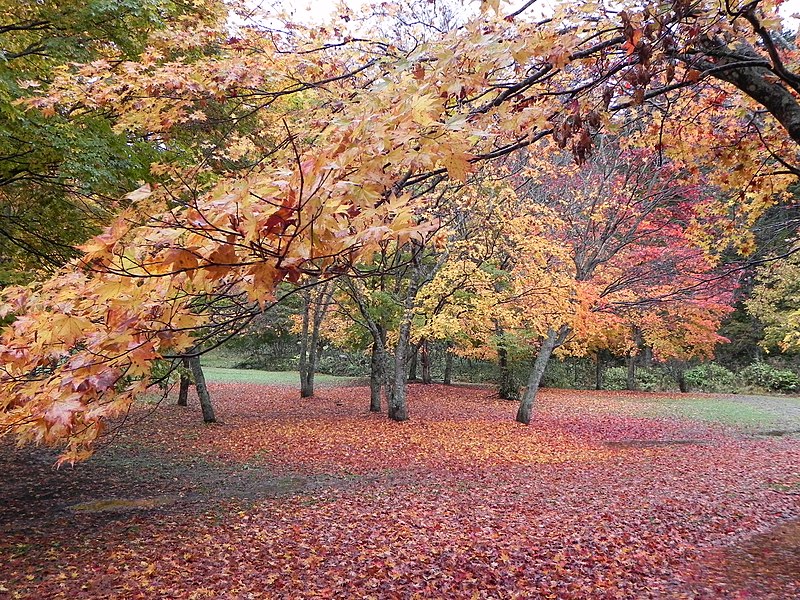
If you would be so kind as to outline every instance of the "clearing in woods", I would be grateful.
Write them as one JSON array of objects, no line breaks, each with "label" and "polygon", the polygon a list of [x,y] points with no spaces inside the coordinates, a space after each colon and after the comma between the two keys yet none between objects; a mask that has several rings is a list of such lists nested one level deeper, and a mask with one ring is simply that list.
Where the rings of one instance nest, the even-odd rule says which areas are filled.
[{"label": "clearing in woods", "polygon": [[209,371],[221,425],[203,426],[196,406],[140,405],[87,463],[53,470],[53,451],[0,446],[0,463],[5,481],[0,496],[0,597],[21,598],[688,598],[784,598],[800,596],[798,549],[800,537],[800,411],[797,399],[544,390],[530,428],[513,422],[516,405],[494,399],[490,388],[412,385],[410,401],[411,421],[399,424],[367,411],[369,390],[333,378],[313,398],[301,401],[286,377]]}]

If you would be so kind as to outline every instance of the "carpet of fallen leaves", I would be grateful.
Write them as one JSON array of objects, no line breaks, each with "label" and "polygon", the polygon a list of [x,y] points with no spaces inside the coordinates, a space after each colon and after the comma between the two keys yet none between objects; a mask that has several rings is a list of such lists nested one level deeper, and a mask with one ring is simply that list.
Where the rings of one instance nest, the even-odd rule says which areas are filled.
[{"label": "carpet of fallen leaves", "polygon": [[535,421],[529,428],[512,422],[516,406],[496,400],[487,388],[411,386],[410,421],[399,424],[367,411],[369,390],[355,387],[325,388],[315,398],[300,401],[292,389],[229,384],[211,386],[223,425],[203,426],[196,407],[140,406],[89,463],[54,471],[52,451],[0,447],[3,486],[0,495],[0,597],[19,598],[576,598],[800,598],[797,564],[800,510],[800,439],[760,437],[698,422],[637,417],[625,393],[544,391]]}]

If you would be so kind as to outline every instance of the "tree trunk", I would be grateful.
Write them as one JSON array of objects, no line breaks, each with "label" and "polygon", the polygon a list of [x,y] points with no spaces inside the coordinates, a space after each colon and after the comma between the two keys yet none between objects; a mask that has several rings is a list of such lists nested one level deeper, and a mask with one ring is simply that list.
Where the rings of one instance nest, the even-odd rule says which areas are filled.
[{"label": "tree trunk", "polygon": [[202,410],[204,423],[212,423],[216,422],[214,411],[210,395],[206,383],[200,362],[200,356],[194,356],[189,358],[191,369]]},{"label": "tree trunk", "polygon": [[388,396],[388,415],[390,419],[397,421],[404,421],[408,419],[407,402],[407,383],[406,360],[408,351],[411,325],[411,319],[410,317],[403,320],[400,326],[397,344],[395,348],[393,376]]},{"label": "tree trunk", "polygon": [[528,425],[532,415],[535,399],[538,392],[538,388],[549,360],[553,352],[566,338],[569,333],[569,328],[563,325],[559,330],[549,329],[546,338],[543,340],[535,361],[528,381],[528,385],[520,403],[516,417],[516,421]]},{"label": "tree trunk", "polygon": [[642,361],[642,366],[646,368],[651,368],[653,365],[653,352],[651,347],[645,346],[643,350]]},{"label": "tree trunk", "polygon": [[381,392],[384,375],[385,358],[384,356],[385,352],[377,340],[373,340],[370,367],[370,412],[381,412]]},{"label": "tree trunk", "polygon": [[681,393],[689,393],[689,385],[685,378],[686,368],[686,362],[682,361],[676,361],[674,369],[675,378],[678,384]]},{"label": "tree trunk", "polygon": [[189,361],[187,358],[182,358],[182,365],[183,369],[180,373],[179,386],[179,391],[177,403],[178,406],[188,406],[188,391],[191,384],[191,379],[186,371],[190,368]]},{"label": "tree trunk", "polygon": [[689,393],[689,387],[685,378],[683,369],[677,373],[677,380],[679,387],[680,393]]},{"label": "tree trunk", "polygon": [[451,350],[452,346],[452,342],[447,342],[446,347],[445,360],[445,364],[443,380],[444,385],[451,385],[452,381],[452,376],[453,354],[450,350]]},{"label": "tree trunk", "polygon": [[643,342],[641,332],[637,326],[633,326],[633,340],[635,344],[635,348],[627,360],[627,366],[626,389],[634,392],[637,388],[636,381],[636,371],[637,365],[636,363],[640,348],[642,347]]},{"label": "tree trunk", "polygon": [[429,344],[427,338],[421,341],[421,347],[422,379],[422,384],[432,384],[431,371],[431,365]]},{"label": "tree trunk", "polygon": [[308,368],[301,375],[301,388],[300,392],[301,398],[308,398],[314,396],[314,371]]},{"label": "tree trunk", "polygon": [[403,314],[399,326],[397,343],[395,348],[393,376],[388,396],[388,415],[390,419],[397,421],[404,421],[408,419],[407,398],[407,360],[414,309],[417,294],[422,285],[432,278],[444,263],[447,257],[447,253],[443,253],[432,268],[427,268],[419,261],[419,255],[415,255],[413,259],[413,268],[403,304]]},{"label": "tree trunk", "polygon": [[635,391],[637,389],[636,384],[636,355],[632,354],[626,358],[627,369],[626,384],[626,389],[631,391]]},{"label": "tree trunk", "polygon": [[513,375],[509,364],[507,348],[501,344],[498,348],[498,363],[500,371],[498,395],[500,399],[506,400],[517,401],[520,399],[520,393],[519,386]]},{"label": "tree trunk", "polygon": [[408,381],[412,382],[417,382],[418,353],[419,347],[413,347],[410,361]]},{"label": "tree trunk", "polygon": [[331,282],[325,282],[318,288],[316,299],[308,289],[303,297],[305,301],[301,335],[301,346],[299,366],[301,382],[301,398],[314,397],[314,380],[319,361],[322,323],[328,306],[331,300],[334,288]]},{"label": "tree trunk", "polygon": [[309,338],[309,333],[311,317],[311,293],[309,289],[302,291],[303,305],[303,310],[300,340],[300,349],[298,367],[300,378],[300,384],[301,388],[300,393],[302,398],[313,396],[313,389],[309,391],[307,385],[307,376],[309,368],[308,362],[309,362],[308,350],[310,341]]},{"label": "tree trunk", "polygon": [[599,391],[603,389],[603,383],[602,379],[603,375],[603,362],[602,351],[597,351],[595,357],[596,366],[595,371],[595,389]]}]

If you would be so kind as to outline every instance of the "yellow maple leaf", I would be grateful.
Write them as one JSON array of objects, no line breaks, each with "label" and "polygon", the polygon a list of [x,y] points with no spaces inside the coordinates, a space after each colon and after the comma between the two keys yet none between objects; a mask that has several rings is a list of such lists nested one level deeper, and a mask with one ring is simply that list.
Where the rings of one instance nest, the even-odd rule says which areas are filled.
[{"label": "yellow maple leaf", "polygon": [[56,314],[51,318],[50,327],[51,339],[66,344],[70,344],[80,336],[86,330],[91,327],[91,322],[87,319],[80,317],[62,314]]},{"label": "yellow maple leaf", "polygon": [[453,153],[444,155],[441,159],[442,166],[446,169],[450,178],[460,181],[466,181],[468,174],[472,172],[474,168],[470,161],[473,157],[469,154],[464,152],[455,152]]},{"label": "yellow maple leaf", "polygon": [[437,98],[427,95],[420,96],[416,96],[411,103],[411,119],[422,126],[427,126],[437,122],[432,116],[438,102]]}]

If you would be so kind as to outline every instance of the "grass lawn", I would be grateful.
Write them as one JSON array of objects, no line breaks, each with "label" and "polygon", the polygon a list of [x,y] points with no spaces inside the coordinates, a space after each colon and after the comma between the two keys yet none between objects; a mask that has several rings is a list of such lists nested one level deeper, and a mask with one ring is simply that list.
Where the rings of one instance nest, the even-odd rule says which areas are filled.
[{"label": "grass lawn", "polygon": [[629,413],[652,418],[669,418],[695,420],[724,425],[752,432],[767,431],[800,431],[800,398],[783,396],[724,395],[657,394],[631,394],[623,397]]},{"label": "grass lawn", "polygon": [[773,412],[760,407],[755,403],[724,397],[697,397],[692,395],[663,397],[645,395],[628,399],[634,412],[638,412],[643,416],[658,418],[679,418],[697,420],[734,426],[751,427],[767,427],[773,424],[775,416]]},{"label": "grass lawn", "polygon": [[[236,369],[219,367],[204,366],[203,370],[208,382],[213,383],[231,383],[254,384],[272,386],[296,386],[299,390],[299,373],[291,371],[269,371]],[[338,377],[322,374],[315,374],[315,385],[324,386],[345,385],[354,381],[354,378]]]},{"label": "grass lawn", "polygon": [[720,423],[728,425],[739,426],[765,427],[773,424],[775,415],[773,413],[744,402],[720,398],[688,398],[650,404],[654,416],[670,415],[680,417]]},{"label": "grass lawn", "polygon": [[113,427],[94,458],[73,468],[51,469],[56,454],[48,449],[0,445],[0,466],[5,478],[0,497],[0,597],[35,599],[112,598],[378,598],[588,599],[597,598],[800,598],[797,558],[800,539],[800,440],[790,436],[752,435],[775,427],[800,428],[796,399],[542,390],[531,426],[514,423],[515,404],[494,399],[488,387],[410,386],[410,420],[400,424],[368,411],[369,390],[361,386],[321,386],[313,399],[299,400],[295,374],[207,369],[215,404],[224,425],[203,425],[194,397],[186,409],[169,403],[136,406],[120,430]]}]

